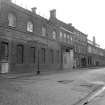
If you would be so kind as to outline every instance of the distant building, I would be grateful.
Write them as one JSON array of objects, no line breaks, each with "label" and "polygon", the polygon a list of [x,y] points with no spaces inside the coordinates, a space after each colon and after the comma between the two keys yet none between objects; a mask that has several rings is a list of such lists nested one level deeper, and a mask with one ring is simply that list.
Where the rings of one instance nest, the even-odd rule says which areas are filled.
[{"label": "distant building", "polygon": [[88,45],[87,50],[88,48],[87,53],[88,57],[87,62],[88,60],[88,66],[105,66],[105,53],[104,49],[100,48],[101,47],[97,44],[96,43],[94,39],[96,38],[94,37],[93,36],[93,41],[88,40]]},{"label": "distant building", "polygon": [[87,35],[74,28],[73,33],[74,31],[74,59],[76,63],[76,68],[85,67],[87,67]]}]

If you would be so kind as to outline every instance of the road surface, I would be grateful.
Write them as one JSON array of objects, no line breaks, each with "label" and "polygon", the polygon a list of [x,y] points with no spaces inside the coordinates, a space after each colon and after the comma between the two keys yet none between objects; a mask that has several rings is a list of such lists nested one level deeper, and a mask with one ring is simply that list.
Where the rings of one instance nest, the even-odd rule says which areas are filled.
[{"label": "road surface", "polygon": [[[97,95],[96,94],[104,87],[105,79],[105,68],[100,68],[102,69],[88,69],[69,71],[71,72],[56,73],[48,75],[31,76],[18,78],[14,79],[2,78],[2,76],[0,76],[0,105],[84,105],[104,105],[105,101],[105,93],[104,91],[100,92],[101,93]],[[87,103],[85,102],[90,101]],[[93,95],[96,95],[95,97]]]}]

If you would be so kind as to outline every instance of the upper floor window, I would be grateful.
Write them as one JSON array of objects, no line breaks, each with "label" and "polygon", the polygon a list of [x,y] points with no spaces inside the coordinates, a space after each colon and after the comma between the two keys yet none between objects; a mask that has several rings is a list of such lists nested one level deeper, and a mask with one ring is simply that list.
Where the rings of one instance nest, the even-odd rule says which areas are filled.
[{"label": "upper floor window", "polygon": [[52,34],[53,35],[52,38],[55,39],[56,39],[56,31],[53,31]]},{"label": "upper floor window", "polygon": [[59,35],[60,39],[62,39],[63,35],[62,31],[61,33],[60,31],[60,37]]},{"label": "upper floor window", "polygon": [[66,33],[64,33],[64,42],[66,42]]},{"label": "upper floor window", "polygon": [[69,44],[70,40],[70,35],[67,35],[67,41]]},{"label": "upper floor window", "polygon": [[46,29],[43,25],[42,30],[42,36],[46,36]]},{"label": "upper floor window", "polygon": [[27,23],[27,31],[29,32],[33,32],[33,23],[29,21]]},{"label": "upper floor window", "polygon": [[15,15],[14,15],[11,13],[9,13],[8,16],[8,23],[9,21],[8,26],[16,27],[16,19]]}]

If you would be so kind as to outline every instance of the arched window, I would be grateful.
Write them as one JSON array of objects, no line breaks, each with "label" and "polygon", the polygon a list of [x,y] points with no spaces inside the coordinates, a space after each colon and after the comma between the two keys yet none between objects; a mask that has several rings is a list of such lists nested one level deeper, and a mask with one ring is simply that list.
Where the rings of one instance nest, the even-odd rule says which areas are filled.
[{"label": "arched window", "polygon": [[53,31],[52,34],[53,35],[52,38],[55,39],[56,39],[56,31]]},{"label": "arched window", "polygon": [[30,21],[28,21],[27,24],[27,31],[29,32],[33,32],[33,23]]},{"label": "arched window", "polygon": [[9,21],[8,26],[15,27],[16,27],[16,19],[15,15],[14,15],[11,13],[9,13],[8,16],[8,23]]}]

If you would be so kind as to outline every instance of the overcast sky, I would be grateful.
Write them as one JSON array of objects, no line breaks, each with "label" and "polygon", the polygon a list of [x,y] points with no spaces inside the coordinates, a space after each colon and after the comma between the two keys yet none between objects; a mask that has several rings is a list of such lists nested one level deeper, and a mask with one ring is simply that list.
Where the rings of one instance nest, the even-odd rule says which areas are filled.
[{"label": "overcast sky", "polygon": [[101,45],[102,48],[105,48],[105,16],[105,0],[13,0],[14,3],[14,1],[18,4],[28,9],[30,9],[32,7],[37,7],[37,13],[43,16],[48,18],[49,16],[49,11],[52,9],[56,9],[57,13],[56,11],[57,18],[67,23],[71,23],[78,29],[84,33],[88,34],[88,39],[92,40],[92,37],[95,36],[96,38],[96,42]]}]

